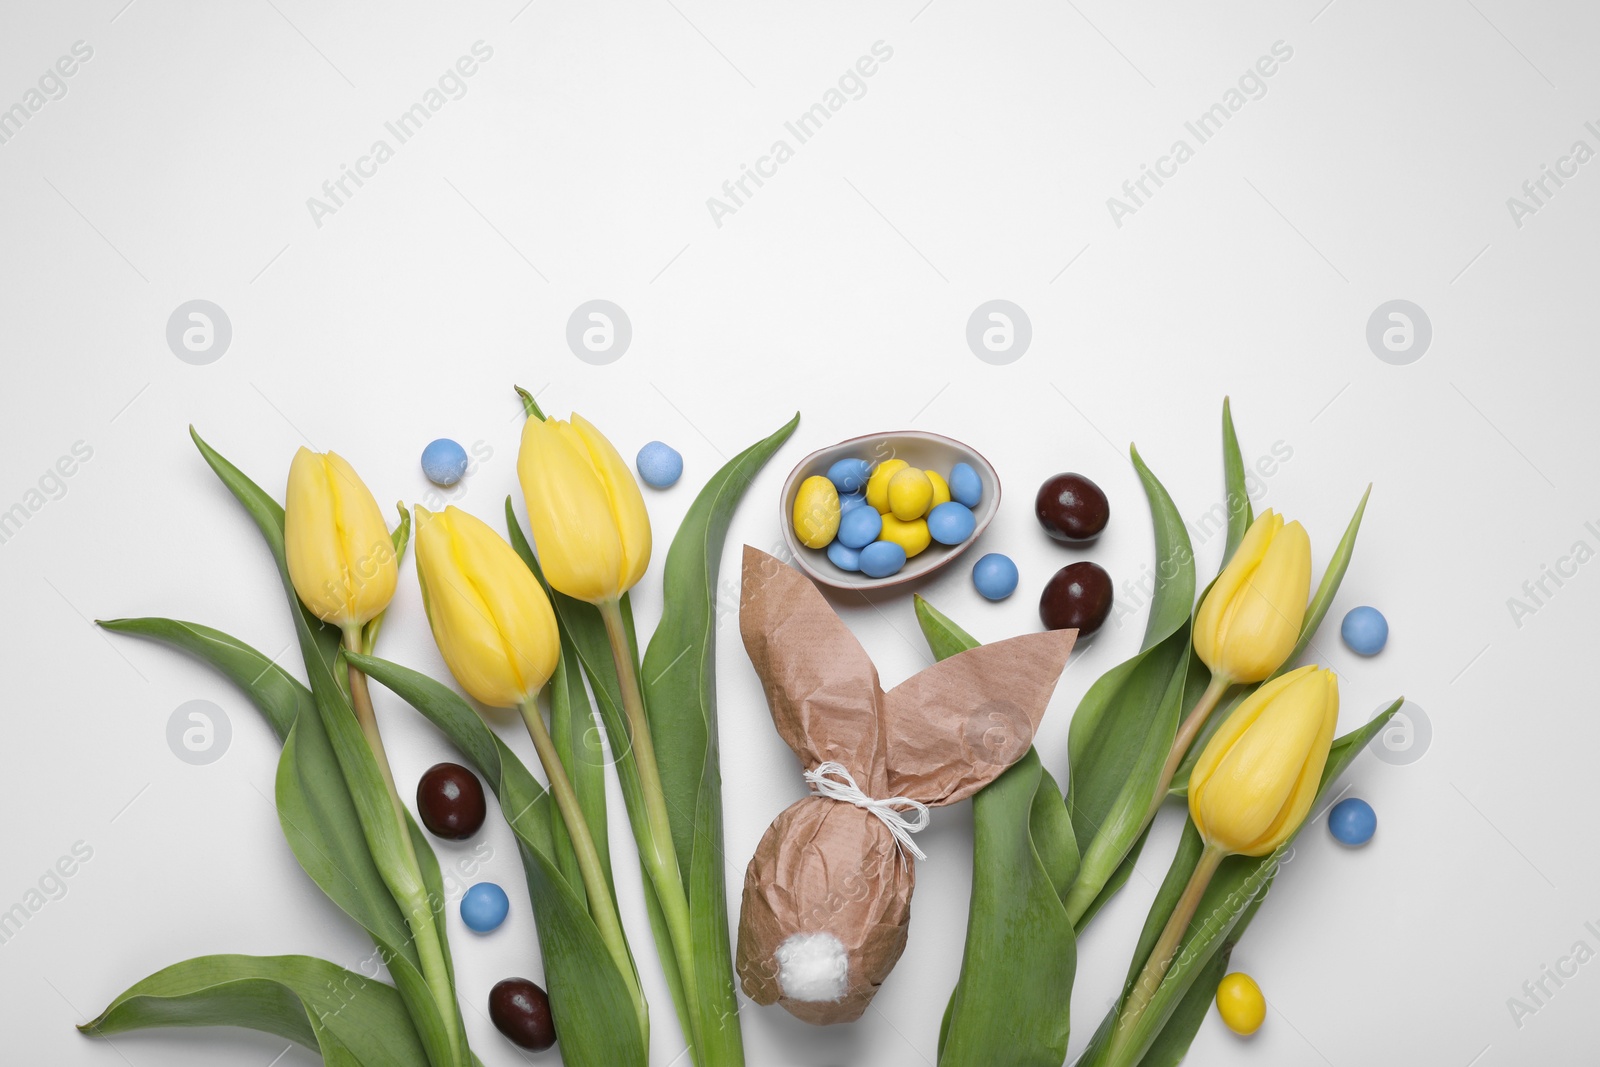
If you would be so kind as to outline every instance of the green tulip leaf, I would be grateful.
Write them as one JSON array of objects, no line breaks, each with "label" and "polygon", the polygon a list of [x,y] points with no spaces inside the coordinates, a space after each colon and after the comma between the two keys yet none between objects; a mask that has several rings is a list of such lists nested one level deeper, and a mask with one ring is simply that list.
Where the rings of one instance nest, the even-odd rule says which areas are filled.
[{"label": "green tulip leaf", "polygon": [[98,625],[107,630],[151,639],[190,653],[213,667],[240,687],[260,712],[281,742],[286,738],[300,714],[314,711],[310,690],[259,651],[222,631],[195,623],[162,618],[130,618],[100,621]]},{"label": "green tulip leaf", "polygon": [[[1128,1054],[1119,1060],[1108,1059],[1108,1040],[1115,1018],[1115,1009],[1104,1021],[1079,1062],[1084,1067],[1151,1067],[1178,1063],[1187,1049],[1216,987],[1210,976],[1222,977],[1214,958],[1238,941],[1293,846],[1294,836],[1267,857],[1231,856],[1224,860],[1205,892],[1171,966],[1141,1017],[1135,1022]],[[1192,820],[1186,824],[1177,854],[1149,912],[1130,966],[1118,1009],[1125,1002],[1199,861],[1203,844]],[[1324,767],[1317,802],[1371,740],[1381,732],[1404,701],[1397,700],[1362,727],[1336,740]]]},{"label": "green tulip leaf", "polygon": [[791,435],[801,418],[798,413],[787,423],[725,464],[697,495],[672,542],[664,564],[663,615],[644,655],[641,679],[680,871],[689,903],[695,989],[699,992],[702,1039],[708,1047],[699,1051],[698,1062],[734,1067],[744,1062],[738,1002],[734,984],[725,879],[722,798],[715,681],[715,655],[718,624],[718,577],[723,550],[733,513],[758,472]]},{"label": "green tulip leaf", "polygon": [[[1079,865],[1076,844],[1063,796],[1031,747],[1022,759],[974,796],[974,867],[966,940],[960,975],[945,1012],[938,1045],[938,1067],[987,1067],[996,1062],[995,1049],[1004,1048],[1007,1067],[1059,1067],[1066,1058],[1070,1024],[1069,1006],[1076,965],[1076,936],[1062,901]],[[919,596],[915,598],[916,615],[935,657],[941,660],[978,645],[977,641]]]},{"label": "green tulip leaf", "polygon": [[187,960],[152,974],[118,996],[100,1016],[78,1028],[89,1035],[106,1036],[155,1027],[237,1026],[279,1036],[321,1053],[326,1064],[347,1067],[428,1067],[429,1060],[410,1023],[404,1005],[394,988],[323,960],[302,956],[253,957],[240,955],[214,955]]},{"label": "green tulip leaf", "polygon": [[649,1057],[643,1003],[634,1001],[629,983],[619,971],[591,915],[579,880],[568,881],[556,856],[550,797],[514,752],[500,740],[466,701],[446,686],[418,672],[378,658],[353,655],[352,660],[367,676],[396,693],[440,729],[491,787],[517,839],[527,878],[553,1014],[559,1028],[563,1061],[573,1067],[644,1067]]},{"label": "green tulip leaf", "polygon": [[1253,509],[1249,498],[1246,474],[1231,413],[1231,402],[1225,397],[1223,407],[1222,435],[1223,441],[1223,462],[1225,482],[1225,504],[1227,519],[1227,536],[1221,565],[1225,567],[1253,521]]},{"label": "green tulip leaf", "polygon": [[[356,720],[350,700],[338,632],[313,617],[301,603],[289,575],[285,552],[283,507],[210,446],[191,427],[191,436],[208,464],[253,519],[272,552],[291,612],[309,680],[315,715],[301,715],[286,740],[277,778],[277,800],[281,823],[296,857],[324,891],[368,930],[383,954],[419,1035],[435,1067],[468,1062],[471,1055],[454,990],[442,902],[442,881],[432,847],[407,814],[403,826],[397,821],[383,773]],[[405,899],[418,911],[429,909],[430,935],[443,955],[445,990],[423,978],[422,954],[415,943],[420,934],[406,919]],[[389,894],[391,911],[383,906],[375,890],[381,886]]]},{"label": "green tulip leaf", "polygon": [[1157,583],[1142,650],[1098,679],[1081,700],[1070,725],[1068,804],[1083,863],[1065,905],[1080,931],[1105,899],[1104,892],[1144,832],[1144,820],[1160,771],[1177,731],[1190,638],[1189,622],[1195,594],[1195,562],[1187,531],[1171,497],[1133,449],[1131,457],[1145,489],[1154,521]]}]

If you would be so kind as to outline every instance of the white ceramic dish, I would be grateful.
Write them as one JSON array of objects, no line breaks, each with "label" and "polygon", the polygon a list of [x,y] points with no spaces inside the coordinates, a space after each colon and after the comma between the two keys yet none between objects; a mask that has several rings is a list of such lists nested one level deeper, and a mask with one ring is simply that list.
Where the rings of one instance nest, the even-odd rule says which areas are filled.
[{"label": "white ceramic dish", "polygon": [[[927,576],[961,556],[980,537],[998,510],[1002,488],[996,471],[985,457],[960,441],[915,429],[864,435],[810,453],[790,473],[780,495],[780,524],[787,547],[799,569],[817,582],[836,589],[868,592],[895,587]],[[800,485],[808,476],[825,475],[836,460],[853,457],[865,459],[874,464],[899,457],[914,467],[934,470],[947,478],[953,465],[965,461],[978,473],[983,483],[983,494],[974,513],[976,524],[973,535],[957,546],[934,544],[909,560],[899,572],[881,579],[839,569],[827,558],[826,550],[810,549],[800,544],[793,527],[793,506]]]}]

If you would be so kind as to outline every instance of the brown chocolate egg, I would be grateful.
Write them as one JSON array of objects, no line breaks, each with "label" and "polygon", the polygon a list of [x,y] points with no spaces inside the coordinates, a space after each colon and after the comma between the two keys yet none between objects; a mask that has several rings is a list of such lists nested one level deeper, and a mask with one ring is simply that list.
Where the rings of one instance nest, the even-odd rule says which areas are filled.
[{"label": "brown chocolate egg", "polygon": [[497,983],[489,994],[489,1014],[492,1022],[506,1038],[519,1047],[535,1051],[547,1050],[556,1043],[557,1037],[546,992],[536,983],[524,978],[508,978]]},{"label": "brown chocolate egg", "polygon": [[1062,568],[1046,584],[1040,602],[1040,617],[1047,629],[1076,629],[1080,639],[1086,638],[1098,630],[1109,617],[1113,603],[1113,587],[1110,575],[1094,562],[1081,561]]},{"label": "brown chocolate egg", "polygon": [[1093,541],[1106,527],[1109,517],[1109,504],[1103,491],[1087,477],[1074,473],[1060,473],[1046,480],[1037,493],[1035,504],[1036,517],[1048,535],[1058,541],[1077,544]]},{"label": "brown chocolate egg", "polygon": [[418,811],[423,824],[432,834],[446,839],[459,840],[471,837],[482,827],[486,816],[486,798],[479,780],[467,767],[443,761],[425,772],[419,781],[416,798]]}]

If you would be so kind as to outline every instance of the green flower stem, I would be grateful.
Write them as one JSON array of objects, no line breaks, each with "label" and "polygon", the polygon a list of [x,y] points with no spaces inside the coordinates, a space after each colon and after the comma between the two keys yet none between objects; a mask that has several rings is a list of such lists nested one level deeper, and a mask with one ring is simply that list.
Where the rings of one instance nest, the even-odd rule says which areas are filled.
[{"label": "green flower stem", "polygon": [[[433,995],[452,1050],[451,1067],[466,1067],[459,1059],[462,1037],[453,983],[411,835],[408,816],[398,793],[374,711],[365,674],[350,663],[348,671],[352,705],[364,736],[382,774],[399,829],[404,878],[391,880],[391,869],[384,857],[374,857],[405,914],[417,948],[424,978]],[[358,654],[363,651],[363,636],[359,626],[344,629],[343,642],[346,650]]]},{"label": "green flower stem", "polygon": [[1219,673],[1213,673],[1207,688],[1180,726],[1153,794],[1151,803],[1143,824],[1148,826],[1166,798],[1173,779],[1199,732],[1231,684],[1233,679]]},{"label": "green flower stem", "polygon": [[611,955],[628,988],[643,1026],[648,1026],[645,1004],[610,888],[605,876],[598,851],[572,785],[535,701],[530,699],[518,706],[550,783],[550,789],[568,832],[589,899],[590,912]]},{"label": "green flower stem", "polygon": [[[655,891],[671,939],[685,1001],[685,1014],[696,1032],[701,1024],[689,906],[675,851],[667,807],[634,658],[618,600],[614,599],[597,604],[605,625],[617,674],[630,734],[628,754],[620,758],[631,759],[637,768],[646,816],[648,839],[636,839],[641,861]],[[705,1047],[697,1032],[685,1035],[697,1064]]]},{"label": "green flower stem", "polygon": [[1137,1060],[1129,1054],[1143,1051],[1129,1047],[1139,1020],[1150,1003],[1172,963],[1205,891],[1227,853],[1208,844],[1204,849],[1182,895],[1177,902],[1158,941],[1151,952],[1114,1024],[1113,1036],[1101,1067],[1128,1067]]}]

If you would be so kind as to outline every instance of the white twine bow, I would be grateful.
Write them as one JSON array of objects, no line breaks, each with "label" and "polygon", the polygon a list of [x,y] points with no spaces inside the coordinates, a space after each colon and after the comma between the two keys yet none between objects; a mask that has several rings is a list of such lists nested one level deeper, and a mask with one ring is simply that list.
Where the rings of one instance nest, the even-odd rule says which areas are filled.
[{"label": "white twine bow", "polygon": [[911,835],[929,827],[931,816],[929,805],[901,796],[875,800],[861,790],[853,777],[843,765],[834,761],[828,761],[803,774],[814,795],[846,802],[862,808],[880,819],[896,840],[904,862],[904,852],[908,851],[919,860],[926,860],[926,855],[914,842]]}]

